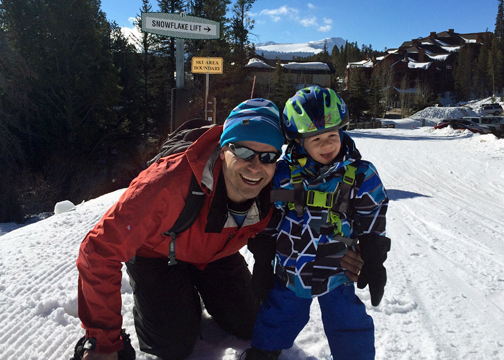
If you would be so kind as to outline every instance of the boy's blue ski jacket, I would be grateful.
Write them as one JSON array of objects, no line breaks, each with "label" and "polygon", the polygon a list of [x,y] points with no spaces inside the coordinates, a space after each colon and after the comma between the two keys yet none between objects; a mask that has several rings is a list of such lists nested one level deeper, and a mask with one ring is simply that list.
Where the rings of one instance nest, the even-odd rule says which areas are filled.
[{"label": "boy's blue ski jacket", "polygon": [[[275,272],[285,284],[300,297],[309,298],[323,295],[342,284],[350,281],[341,266],[341,261],[347,249],[347,245],[340,241],[335,233],[328,235],[320,234],[321,228],[328,224],[329,209],[304,205],[303,217],[299,217],[294,209],[285,201],[276,201],[275,212],[268,226],[262,235],[276,238]],[[274,189],[294,189],[292,174],[301,173],[304,190],[315,190],[333,193],[342,181],[348,165],[356,166],[355,181],[350,195],[351,209],[350,214],[340,213],[341,226],[339,236],[354,239],[363,234],[385,235],[386,221],[385,217],[388,205],[388,197],[377,171],[371,162],[362,160],[353,140],[341,130],[342,145],[340,153],[332,164],[324,166],[311,160],[299,162],[299,157],[307,156],[296,150],[287,152],[277,164],[273,185]]]}]

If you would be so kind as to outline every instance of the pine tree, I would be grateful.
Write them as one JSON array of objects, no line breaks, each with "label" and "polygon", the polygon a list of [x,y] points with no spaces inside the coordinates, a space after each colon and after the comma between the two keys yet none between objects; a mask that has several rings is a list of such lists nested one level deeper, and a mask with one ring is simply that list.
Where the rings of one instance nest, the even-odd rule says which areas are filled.
[{"label": "pine tree", "polygon": [[369,105],[369,113],[373,118],[377,118],[382,117],[385,111],[385,104],[383,100],[383,93],[381,92],[380,79],[376,76],[372,76],[368,97]]},{"label": "pine tree", "polygon": [[491,80],[491,87],[493,97],[500,90],[498,89],[503,89],[504,83],[504,54],[499,45],[499,40],[495,36],[492,42],[492,47],[489,53],[488,60],[488,74]]},{"label": "pine tree", "polygon": [[409,81],[408,76],[406,73],[401,80],[401,91],[400,95],[401,111],[401,117],[404,118],[408,117],[410,115],[411,101],[411,97],[409,93],[408,94],[409,86]]},{"label": "pine tree", "polygon": [[350,74],[350,84],[347,97],[345,101],[348,107],[351,119],[355,119],[357,120],[363,117],[365,111],[369,110],[369,104],[367,98],[367,85],[364,78],[363,72],[358,69],[353,69]]},{"label": "pine tree", "polygon": [[[112,133],[117,123],[116,113],[113,108],[119,96],[118,73],[113,64],[110,49],[110,28],[104,13],[99,10],[99,0],[78,0],[70,2],[62,0],[52,0],[32,2],[15,0],[2,1],[2,24],[12,50],[16,52],[30,70],[31,76],[21,73],[15,74],[16,91],[22,91],[31,102],[22,116],[23,126],[30,134],[29,138],[24,137],[21,144],[29,169],[55,181],[52,188],[62,192],[57,196],[79,201],[90,188],[96,190],[101,187],[103,177],[97,176],[95,182],[83,179],[82,173],[92,173],[92,166],[107,158],[107,148],[102,140]],[[55,199],[48,199],[53,204]]]},{"label": "pine tree", "polygon": [[489,58],[489,73],[492,78],[493,88],[493,95],[498,91],[503,91],[502,97],[504,98],[504,0],[498,0],[499,2],[494,34],[491,52]]},{"label": "pine tree", "polygon": [[290,73],[285,73],[279,58],[277,61],[273,78],[272,91],[268,99],[276,104],[280,111],[283,111],[283,107],[284,107],[287,100],[294,95],[295,91],[294,81]]},{"label": "pine tree", "polygon": [[33,104],[27,95],[30,91],[29,78],[34,75],[17,50],[13,49],[2,26],[0,30],[0,159],[2,178],[0,182],[0,223],[13,222],[22,223],[24,215],[18,198],[19,194],[17,185],[19,181],[19,175],[22,171],[25,160],[25,151],[23,147],[23,139],[31,139],[23,123]]},{"label": "pine tree", "polygon": [[[154,37],[157,44],[158,48],[153,50],[158,52],[158,55],[162,57],[165,64],[165,78],[161,80],[165,85],[166,83],[167,93],[170,89],[175,88],[175,81],[174,74],[176,70],[176,38],[158,35]],[[185,5],[183,1],[179,0],[157,0],[160,12],[172,14],[183,12],[185,9]],[[181,50],[185,52],[185,49]]]},{"label": "pine tree", "polygon": [[314,56],[314,60],[316,61],[325,62],[329,62],[331,57],[330,56],[327,50],[327,40],[324,40],[324,43],[323,50]]},{"label": "pine tree", "polygon": [[488,67],[489,61],[489,52],[490,42],[488,38],[486,38],[482,46],[479,51],[478,57],[474,60],[473,73],[474,93],[477,98],[485,97],[488,93],[488,89],[491,89],[491,84]]},{"label": "pine tree", "polygon": [[467,100],[471,98],[472,86],[472,68],[474,60],[474,55],[472,46],[463,46],[459,51],[458,56],[454,65],[454,77],[455,87],[457,95],[457,100]]},{"label": "pine tree", "polygon": [[248,38],[251,30],[253,30],[255,21],[249,17],[248,13],[249,13],[255,0],[237,0],[232,9],[233,15],[231,22],[230,37],[233,42],[235,52],[244,54],[246,50],[245,46],[249,44],[249,40]]},{"label": "pine tree", "polygon": [[504,0],[498,0],[499,3],[495,26],[494,37],[497,38],[500,43],[500,48],[503,52],[504,50]]},{"label": "pine tree", "polygon": [[378,64],[373,73],[374,77],[375,71],[379,80],[380,88],[381,93],[382,92],[384,107],[388,107],[390,101],[392,96],[392,89],[394,86],[395,75],[395,71],[393,67],[389,66],[387,62],[383,62]]},{"label": "pine tree", "polygon": [[[156,113],[161,112],[168,114],[170,113],[167,101],[167,93],[174,84],[173,74],[175,70],[175,66],[171,56],[172,52],[171,47],[173,44],[168,37],[158,35],[147,32],[140,31],[141,35],[136,41],[136,45],[141,59],[137,70],[138,78],[138,98],[134,100],[139,104],[139,113],[134,126],[137,134],[142,134],[145,141],[153,133],[166,133],[168,127],[162,127],[160,122],[168,122],[166,118],[160,119],[156,117]],[[148,0],[142,0],[142,7],[138,10],[145,13],[151,12],[152,6]],[[141,15],[138,13],[135,24],[139,30],[141,30]],[[161,11],[166,12],[166,8]],[[167,3],[162,5],[166,7]]]}]

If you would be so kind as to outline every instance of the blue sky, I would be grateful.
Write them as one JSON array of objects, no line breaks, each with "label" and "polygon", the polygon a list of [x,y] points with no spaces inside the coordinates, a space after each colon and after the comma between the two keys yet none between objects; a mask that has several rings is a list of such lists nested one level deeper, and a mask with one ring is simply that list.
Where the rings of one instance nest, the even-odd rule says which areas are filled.
[{"label": "blue sky", "polygon": [[[390,0],[380,1],[360,0],[313,0],[309,1],[291,0],[256,0],[252,8],[251,16],[256,22],[251,39],[253,43],[272,41],[279,43],[300,43],[319,40],[331,37],[340,37],[351,42],[357,42],[359,46],[372,44],[373,49],[380,50],[399,47],[405,41],[420,37],[426,37],[432,32],[440,32],[452,29],[459,33],[482,32],[488,30],[494,32],[498,4],[498,0],[480,0],[476,1],[460,0],[447,0],[443,1],[429,0]],[[130,19],[140,13],[141,0],[102,0],[102,10],[106,13],[109,20],[114,20],[122,27],[133,27]],[[152,11],[158,11],[157,0],[151,0]]]}]

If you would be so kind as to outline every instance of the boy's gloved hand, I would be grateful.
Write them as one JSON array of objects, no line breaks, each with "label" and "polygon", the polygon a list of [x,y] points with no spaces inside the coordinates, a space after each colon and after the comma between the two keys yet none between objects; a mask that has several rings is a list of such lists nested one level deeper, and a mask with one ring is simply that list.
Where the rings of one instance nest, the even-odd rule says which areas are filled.
[{"label": "boy's gloved hand", "polygon": [[248,241],[248,248],[254,255],[255,264],[254,262],[252,277],[252,288],[259,302],[261,302],[265,300],[269,291],[273,288],[274,282],[274,271],[272,263],[276,253],[276,239],[268,236],[262,236],[259,234],[254,238],[250,238]]},{"label": "boy's gloved hand", "polygon": [[380,303],[384,293],[384,289],[387,279],[386,270],[383,264],[387,258],[387,253],[390,249],[391,241],[389,238],[383,236],[379,236],[375,234],[366,234],[359,237],[360,251],[364,264],[360,273],[357,285],[359,289],[362,289],[369,285],[369,290],[371,297],[371,302],[373,306],[378,306]]}]

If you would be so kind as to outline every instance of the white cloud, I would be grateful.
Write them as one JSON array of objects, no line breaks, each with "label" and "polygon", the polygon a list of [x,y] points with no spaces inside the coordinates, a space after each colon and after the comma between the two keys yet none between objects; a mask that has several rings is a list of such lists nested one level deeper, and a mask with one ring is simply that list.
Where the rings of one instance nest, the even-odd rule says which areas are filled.
[{"label": "white cloud", "polygon": [[317,29],[317,31],[322,32],[327,32],[331,30],[332,26],[330,25],[324,25],[326,26],[322,26]]},{"label": "white cloud", "polygon": [[314,16],[312,16],[308,18],[300,19],[299,22],[300,22],[302,26],[307,27],[313,26],[317,26],[317,18]]},{"label": "white cloud", "polygon": [[[311,27],[316,28],[320,31],[327,32],[332,28],[332,19],[324,18],[323,22],[327,25],[320,26],[318,22],[317,17],[312,15],[307,17],[300,17],[299,15],[300,11],[298,9],[289,7],[285,5],[275,9],[264,9],[257,15],[268,16],[272,21],[277,22],[288,19],[292,20],[298,23],[304,27]],[[312,3],[308,3],[307,7],[314,10],[315,6]]]},{"label": "white cloud", "polygon": [[279,7],[281,8],[271,10],[267,9],[261,11],[259,15],[264,15],[268,16],[275,22],[281,21],[280,20],[285,17],[293,18],[297,17],[299,12],[298,10],[294,8],[290,8],[284,5],[285,6]]},{"label": "white cloud", "polygon": [[128,20],[132,25],[135,25],[136,20],[137,21],[136,17],[129,17]]}]

